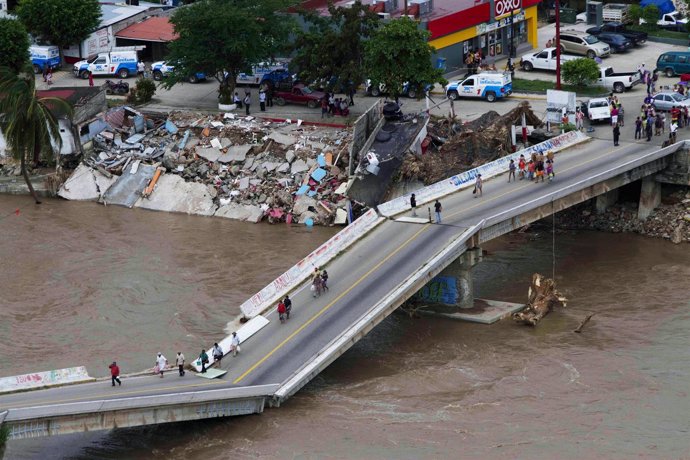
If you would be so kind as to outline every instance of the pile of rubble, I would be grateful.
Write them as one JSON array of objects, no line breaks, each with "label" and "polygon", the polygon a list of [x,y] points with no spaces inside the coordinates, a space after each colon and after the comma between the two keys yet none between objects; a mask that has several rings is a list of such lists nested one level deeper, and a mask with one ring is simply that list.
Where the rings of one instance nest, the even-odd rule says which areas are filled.
[{"label": "pile of rubble", "polygon": [[593,210],[591,203],[584,203],[559,213],[557,221],[560,227],[572,229],[591,229],[616,233],[636,233],[652,237],[670,240],[674,243],[690,242],[690,192],[680,191],[663,198],[664,200],[646,220],[637,219],[637,203],[629,202],[618,203],[608,208],[604,213],[600,214]]},{"label": "pile of rubble", "polygon": [[[267,122],[250,117],[237,117],[233,114],[204,115],[186,112],[173,112],[166,118],[143,114],[121,107],[116,117],[111,110],[105,117],[107,127],[93,138],[93,153],[84,160],[85,165],[100,175],[94,177],[100,200],[109,202],[103,183],[115,183],[100,176],[124,176],[137,173],[142,165],[150,165],[158,171],[139,193],[144,196],[133,205],[146,208],[213,215],[257,222],[265,218],[270,222],[294,222],[326,225],[346,223],[348,201],[344,195],[347,181],[347,170],[348,152],[351,134],[349,130],[307,126],[300,121],[279,123]],[[174,193],[197,193],[195,199],[204,201],[199,212],[180,205],[179,201],[157,195]],[[59,195],[73,200],[75,184],[68,180]]]}]

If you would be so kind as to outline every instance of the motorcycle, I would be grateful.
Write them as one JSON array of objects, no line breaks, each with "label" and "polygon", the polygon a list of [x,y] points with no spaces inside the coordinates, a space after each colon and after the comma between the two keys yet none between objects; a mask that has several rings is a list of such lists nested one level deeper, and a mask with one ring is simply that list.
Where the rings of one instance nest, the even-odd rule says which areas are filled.
[{"label": "motorcycle", "polygon": [[129,84],[121,80],[117,83],[110,80],[106,80],[103,86],[104,86],[106,90],[106,94],[113,95],[111,94],[118,95],[123,95],[129,93]]}]

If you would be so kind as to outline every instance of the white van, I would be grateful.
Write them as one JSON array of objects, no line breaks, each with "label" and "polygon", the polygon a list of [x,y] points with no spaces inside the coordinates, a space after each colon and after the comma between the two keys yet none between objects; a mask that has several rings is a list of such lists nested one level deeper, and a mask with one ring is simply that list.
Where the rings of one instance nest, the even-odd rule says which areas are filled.
[{"label": "white van", "polygon": [[54,69],[60,67],[61,60],[60,59],[59,48],[56,46],[45,46],[33,45],[29,47],[30,58],[32,63],[33,71],[36,73],[42,73],[44,69],[50,68]]},{"label": "white van", "polygon": [[75,77],[79,77],[84,79],[88,78],[90,71],[95,76],[117,76],[121,78],[127,78],[131,75],[136,75],[137,71],[137,62],[138,60],[137,51],[111,51],[113,52],[100,53],[91,59],[80,61],[74,64],[73,70]]}]

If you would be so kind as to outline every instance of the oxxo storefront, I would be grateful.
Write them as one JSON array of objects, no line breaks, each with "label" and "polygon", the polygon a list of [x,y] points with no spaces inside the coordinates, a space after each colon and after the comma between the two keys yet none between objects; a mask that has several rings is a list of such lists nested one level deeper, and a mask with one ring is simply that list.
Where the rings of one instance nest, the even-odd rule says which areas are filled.
[{"label": "oxxo storefront", "polygon": [[515,47],[515,56],[519,56],[522,52],[537,47],[537,5],[540,0],[493,0],[478,2],[471,0],[467,2],[462,0],[457,3],[466,4],[466,8],[455,13],[429,20],[427,28],[431,34],[430,44],[436,48],[436,58],[444,58],[447,71],[465,68],[465,57],[470,51],[481,50],[484,61],[490,64],[499,59],[510,57],[511,46]]}]

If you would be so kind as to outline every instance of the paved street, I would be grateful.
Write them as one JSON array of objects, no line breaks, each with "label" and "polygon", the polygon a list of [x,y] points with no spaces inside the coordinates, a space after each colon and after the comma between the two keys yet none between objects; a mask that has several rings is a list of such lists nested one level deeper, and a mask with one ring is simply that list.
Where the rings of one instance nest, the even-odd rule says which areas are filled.
[{"label": "paved street", "polygon": [[[293,293],[293,317],[285,324],[280,324],[274,311],[266,315],[271,323],[242,345],[242,354],[235,358],[228,356],[223,359],[223,368],[230,370],[223,379],[211,381],[203,380],[190,373],[180,379],[173,370],[164,378],[149,376],[124,379],[122,387],[111,387],[108,381],[0,396],[0,409],[41,406],[51,404],[215,389],[225,386],[239,386],[278,383],[283,382],[321,349],[344,331],[381,299],[466,228],[487,217],[533,199],[540,194],[570,185],[606,168],[626,162],[649,151],[660,143],[632,142],[624,136],[620,147],[614,148],[610,141],[597,139],[557,154],[556,159],[557,178],[553,183],[507,182],[504,175],[484,183],[484,197],[474,199],[470,189],[443,198],[444,224],[415,224],[387,221],[328,266],[330,291],[321,297],[314,300],[306,286]],[[679,137],[687,138],[690,131],[684,130]]]}]

